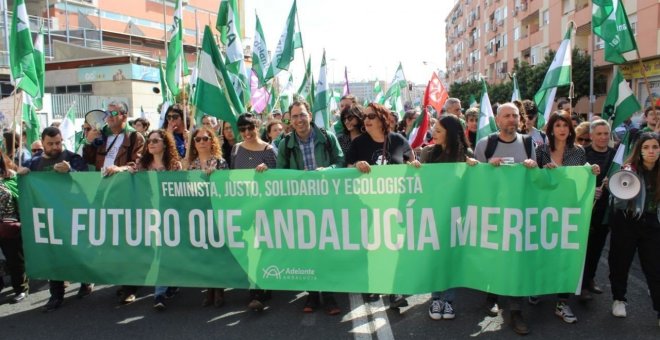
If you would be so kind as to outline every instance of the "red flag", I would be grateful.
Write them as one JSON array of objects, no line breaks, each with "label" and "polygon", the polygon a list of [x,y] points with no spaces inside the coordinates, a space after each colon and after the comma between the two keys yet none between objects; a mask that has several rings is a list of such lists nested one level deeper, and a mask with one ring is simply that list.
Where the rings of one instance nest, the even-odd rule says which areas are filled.
[{"label": "red flag", "polygon": [[432,77],[427,87],[423,105],[424,104],[425,109],[429,104],[435,109],[438,114],[440,113],[445,103],[448,98],[448,93],[445,88],[435,72],[433,72]]},{"label": "red flag", "polygon": [[408,140],[410,145],[414,149],[423,145],[425,141],[426,134],[429,128],[430,121],[428,111],[428,107],[430,99],[433,79],[428,82],[428,84],[425,93],[423,104],[424,106],[420,115],[414,122],[412,126],[408,132]]}]

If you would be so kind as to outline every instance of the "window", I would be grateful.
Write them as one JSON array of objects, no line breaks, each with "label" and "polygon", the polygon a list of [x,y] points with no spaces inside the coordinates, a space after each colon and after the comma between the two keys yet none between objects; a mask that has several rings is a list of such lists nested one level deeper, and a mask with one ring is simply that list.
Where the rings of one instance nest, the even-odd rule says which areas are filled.
[{"label": "window", "polygon": [[518,41],[520,38],[520,27],[518,26],[519,27],[515,27],[513,33],[513,37],[514,41]]},{"label": "window", "polygon": [[502,41],[501,39],[502,44],[502,48],[503,47],[508,45],[508,34],[506,33],[505,32],[502,36]]},{"label": "window", "polygon": [[544,25],[548,25],[549,23],[549,10],[545,10],[544,12],[543,10],[542,23]]},{"label": "window", "polygon": [[507,15],[508,10],[508,6],[505,5],[503,8],[501,16],[501,19],[506,19],[508,14]]},{"label": "window", "polygon": [[637,34],[636,25],[637,27],[637,14],[633,14],[635,15],[631,15],[628,17],[630,26],[633,34],[634,35],[636,36]]}]

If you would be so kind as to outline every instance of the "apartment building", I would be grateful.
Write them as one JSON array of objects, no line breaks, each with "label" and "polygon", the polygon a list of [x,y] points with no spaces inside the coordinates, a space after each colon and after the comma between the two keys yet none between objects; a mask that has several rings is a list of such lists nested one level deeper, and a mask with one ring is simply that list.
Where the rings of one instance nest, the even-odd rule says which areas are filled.
[{"label": "apartment building", "polygon": [[[508,80],[508,73],[513,71],[514,64],[525,61],[532,65],[542,62],[549,50],[557,49],[571,21],[575,23],[574,47],[593,56],[596,71],[606,75],[610,81],[613,65],[604,61],[603,50],[603,41],[597,37],[592,43],[591,22],[592,8],[590,0],[458,0],[446,20],[446,39],[448,83],[467,81],[482,76],[490,83],[498,83]],[[660,2],[656,0],[624,0],[623,2],[638,43],[640,53],[648,75],[652,90],[656,97],[660,97]],[[647,90],[641,79],[640,65],[634,60],[620,67],[626,77],[630,82],[641,103],[649,103]],[[626,59],[638,59],[635,52],[631,52],[626,55]],[[596,112],[600,111],[600,106],[596,105]]]},{"label": "apartment building", "polygon": [[[63,115],[74,100],[77,104],[79,115],[90,109],[97,108],[103,103],[113,99],[127,100],[135,115],[140,114],[141,107],[147,112],[155,112],[161,100],[159,94],[155,94],[152,89],[159,86],[158,58],[166,59],[166,43],[170,41],[176,0],[25,0],[33,36],[43,27],[45,38],[46,70],[46,92],[52,99],[52,107],[43,110],[50,113],[52,119],[57,119]],[[221,0],[183,0],[183,36],[184,50],[190,67],[195,67],[197,51],[201,47],[204,25],[215,26],[218,11]],[[0,36],[0,82],[2,97],[8,96],[13,89],[10,83],[7,37],[12,18],[13,0],[0,0],[7,5],[7,16],[1,15]],[[238,0],[239,11],[244,17],[244,0]]]}]

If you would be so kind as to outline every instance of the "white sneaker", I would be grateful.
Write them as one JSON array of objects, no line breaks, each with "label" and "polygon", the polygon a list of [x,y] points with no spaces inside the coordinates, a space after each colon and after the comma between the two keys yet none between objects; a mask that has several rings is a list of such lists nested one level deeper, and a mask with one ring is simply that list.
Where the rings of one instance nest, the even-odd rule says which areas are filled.
[{"label": "white sneaker", "polygon": [[626,302],[617,300],[614,300],[613,304],[612,305],[612,315],[616,317],[619,317],[624,318],[627,316],[626,309]]},{"label": "white sneaker", "polygon": [[573,313],[570,307],[567,303],[563,302],[558,302],[556,305],[555,314],[561,318],[564,322],[569,323],[573,323],[577,322],[577,318],[576,317]]},{"label": "white sneaker", "polygon": [[438,299],[433,299],[431,304],[429,308],[429,317],[434,320],[441,320],[443,315],[445,303],[442,300]]}]

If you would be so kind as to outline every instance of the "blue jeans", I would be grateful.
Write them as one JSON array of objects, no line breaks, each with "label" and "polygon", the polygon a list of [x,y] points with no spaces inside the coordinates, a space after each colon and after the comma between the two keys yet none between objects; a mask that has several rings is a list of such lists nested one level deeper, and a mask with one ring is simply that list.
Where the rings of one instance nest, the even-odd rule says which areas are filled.
[{"label": "blue jeans", "polygon": [[432,294],[432,299],[437,300],[435,299],[439,299],[450,303],[454,301],[455,297],[455,288],[451,288],[444,291],[440,291],[434,292]]}]

